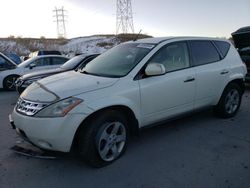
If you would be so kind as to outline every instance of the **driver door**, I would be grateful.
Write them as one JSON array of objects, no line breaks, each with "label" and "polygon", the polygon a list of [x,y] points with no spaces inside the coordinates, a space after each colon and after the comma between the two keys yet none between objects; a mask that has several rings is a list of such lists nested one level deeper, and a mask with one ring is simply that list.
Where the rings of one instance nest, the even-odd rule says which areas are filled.
[{"label": "driver door", "polygon": [[165,65],[166,72],[164,75],[148,77],[146,76],[139,81],[139,85],[141,93],[141,102],[142,124],[146,125],[163,120],[167,119],[185,112],[192,111],[194,107],[195,89],[195,73],[193,69],[194,68],[190,68],[189,54],[188,49],[186,42],[178,42],[169,44],[161,48],[151,59],[148,63],[159,63]]},{"label": "driver door", "polygon": [[[42,70],[53,68],[53,66],[52,68],[50,64],[51,58],[49,57],[43,57],[38,59],[37,59],[32,62],[31,63],[31,64],[25,68],[25,74],[31,72]],[[35,65],[31,67],[30,65],[31,65]]]}]

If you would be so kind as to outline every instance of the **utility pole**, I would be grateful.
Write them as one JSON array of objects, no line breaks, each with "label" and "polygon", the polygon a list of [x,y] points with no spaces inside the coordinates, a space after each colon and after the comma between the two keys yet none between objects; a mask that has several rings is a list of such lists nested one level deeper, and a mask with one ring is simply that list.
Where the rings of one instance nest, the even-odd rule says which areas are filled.
[{"label": "utility pole", "polygon": [[56,6],[54,11],[53,9],[55,20],[55,21],[57,24],[57,34],[58,38],[66,38],[66,28],[65,24],[66,20],[65,21],[66,16],[65,14],[66,10],[63,8],[65,7],[63,7],[59,9]]},{"label": "utility pole", "polygon": [[116,33],[117,35],[120,31],[123,33],[134,33],[133,15],[132,9],[132,5],[131,0],[117,0],[117,4],[116,21]]}]

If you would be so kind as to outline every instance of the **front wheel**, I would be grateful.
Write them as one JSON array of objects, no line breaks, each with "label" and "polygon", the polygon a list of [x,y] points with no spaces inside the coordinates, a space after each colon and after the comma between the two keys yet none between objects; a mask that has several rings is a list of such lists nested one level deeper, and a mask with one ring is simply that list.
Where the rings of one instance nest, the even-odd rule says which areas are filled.
[{"label": "front wheel", "polygon": [[15,86],[15,82],[19,76],[20,75],[9,75],[11,76],[6,76],[8,77],[4,78],[3,83],[3,88],[6,90],[10,91],[14,91],[16,89]]},{"label": "front wheel", "polygon": [[109,110],[102,113],[100,113],[92,119],[82,128],[80,132],[79,143],[79,153],[87,163],[94,167],[100,167],[105,166],[111,163],[120,157],[124,152],[126,148],[128,137],[127,119],[120,113],[112,110]]},{"label": "front wheel", "polygon": [[242,92],[242,90],[238,84],[234,83],[230,83],[225,89],[223,93],[219,102],[215,108],[215,110],[216,114],[220,116],[220,117],[227,118],[233,117],[238,111],[241,104]]}]

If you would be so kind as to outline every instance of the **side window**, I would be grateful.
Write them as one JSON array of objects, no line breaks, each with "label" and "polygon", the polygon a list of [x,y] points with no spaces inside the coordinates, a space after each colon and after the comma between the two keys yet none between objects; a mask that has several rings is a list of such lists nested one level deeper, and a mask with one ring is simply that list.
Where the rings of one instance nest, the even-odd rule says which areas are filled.
[{"label": "side window", "polygon": [[191,51],[195,66],[196,65],[201,65],[210,63],[215,62],[220,60],[220,58],[219,54],[216,49],[214,45],[209,41],[191,41],[190,43]]},{"label": "side window", "polygon": [[219,50],[223,58],[227,55],[228,51],[229,51],[230,45],[228,42],[220,41],[214,41],[215,44]]},{"label": "side window", "polygon": [[46,66],[50,65],[50,59],[48,58],[40,58],[36,60],[35,59],[34,63],[37,67],[42,66]]},{"label": "side window", "polygon": [[179,43],[175,43],[165,46],[159,50],[155,56],[150,60],[150,63],[159,63],[164,65],[167,73],[168,72],[186,68],[189,67],[189,56],[187,44],[184,42],[177,42]]},{"label": "side window", "polygon": [[59,65],[63,64],[67,61],[69,60],[65,58],[56,57],[52,57],[51,65]]}]

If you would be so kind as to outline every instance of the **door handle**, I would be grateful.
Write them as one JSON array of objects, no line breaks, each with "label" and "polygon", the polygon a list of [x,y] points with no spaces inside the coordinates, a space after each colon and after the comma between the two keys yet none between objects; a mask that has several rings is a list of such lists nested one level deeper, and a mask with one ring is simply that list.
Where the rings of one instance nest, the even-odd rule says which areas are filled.
[{"label": "door handle", "polygon": [[224,75],[226,74],[230,72],[228,70],[224,70],[219,74]]},{"label": "door handle", "polygon": [[187,83],[185,82],[190,82],[195,81],[195,78],[190,76],[191,77],[187,77],[187,79],[183,82]]}]

